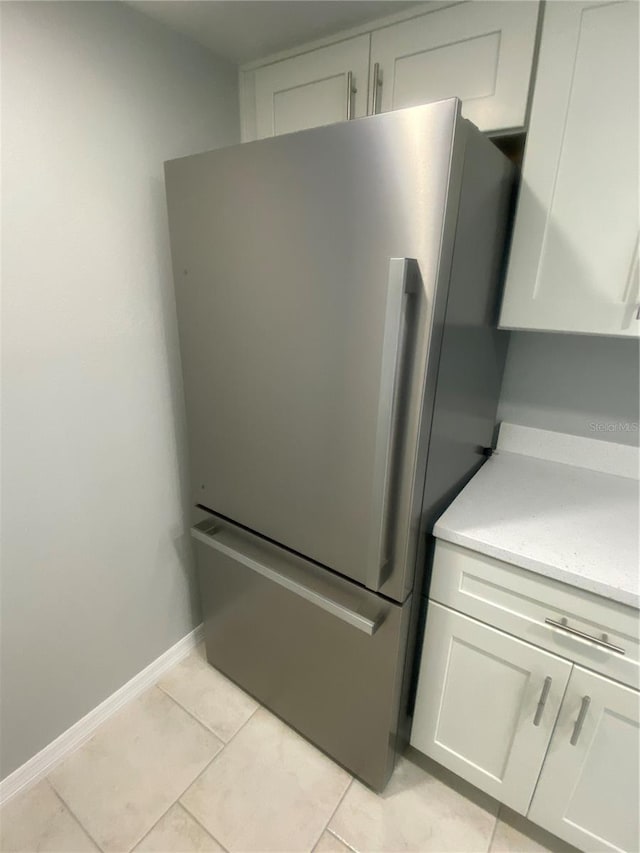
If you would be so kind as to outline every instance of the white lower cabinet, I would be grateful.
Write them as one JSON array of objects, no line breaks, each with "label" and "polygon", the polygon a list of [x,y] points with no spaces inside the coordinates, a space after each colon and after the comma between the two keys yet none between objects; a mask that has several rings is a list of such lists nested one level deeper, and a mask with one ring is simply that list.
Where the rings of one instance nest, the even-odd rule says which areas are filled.
[{"label": "white lower cabinet", "polygon": [[530,819],[583,850],[639,851],[640,847],[639,826],[640,779],[639,698],[636,691],[576,666],[573,670],[537,788],[528,815]]},{"label": "white lower cabinet", "polygon": [[[549,582],[515,566],[503,572],[495,561],[442,541],[436,544],[431,591],[428,610],[411,741],[413,746],[505,804],[583,851],[640,851],[640,693],[629,684],[637,682],[637,647],[634,642],[618,639],[617,629],[637,637],[640,627],[637,612],[619,613],[616,604],[603,599],[600,609],[577,589],[574,607],[571,600],[571,587]],[[567,618],[548,624],[543,614],[554,605],[566,612]],[[512,634],[477,619],[478,613],[491,616]],[[587,612],[595,620],[588,630],[575,630]],[[550,631],[560,653],[556,654],[533,643],[548,644]],[[599,673],[578,665],[588,660]],[[468,609],[472,616],[453,608]]]},{"label": "white lower cabinet", "polygon": [[560,658],[440,605],[430,603],[411,742],[418,749],[517,811],[525,814],[532,797],[571,670],[571,664]]}]

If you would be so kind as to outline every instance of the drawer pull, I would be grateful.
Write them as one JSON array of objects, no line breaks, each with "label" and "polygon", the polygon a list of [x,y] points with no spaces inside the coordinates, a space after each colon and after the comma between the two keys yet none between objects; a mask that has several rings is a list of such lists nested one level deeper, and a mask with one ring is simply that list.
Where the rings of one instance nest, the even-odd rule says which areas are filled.
[{"label": "drawer pull", "polygon": [[580,709],[573,731],[570,741],[571,746],[576,746],[591,702],[590,696],[584,696],[581,705]]},{"label": "drawer pull", "polygon": [[602,638],[595,637],[579,630],[568,626],[566,618],[559,621],[546,617],[544,622],[553,627],[591,642],[613,652],[624,655],[626,650],[609,642],[604,634]]},{"label": "drawer pull", "polygon": [[269,566],[220,541],[215,536],[222,531],[212,525],[203,531],[202,523],[191,528],[191,536],[211,548],[217,551],[297,595],[368,635],[373,636],[384,621],[384,616],[380,617],[375,621],[356,611],[351,609],[323,594],[278,571],[276,567]]},{"label": "drawer pull", "polygon": [[552,684],[552,678],[548,675],[545,679],[539,701],[536,710],[533,722],[533,726],[539,726],[541,721],[544,709]]}]

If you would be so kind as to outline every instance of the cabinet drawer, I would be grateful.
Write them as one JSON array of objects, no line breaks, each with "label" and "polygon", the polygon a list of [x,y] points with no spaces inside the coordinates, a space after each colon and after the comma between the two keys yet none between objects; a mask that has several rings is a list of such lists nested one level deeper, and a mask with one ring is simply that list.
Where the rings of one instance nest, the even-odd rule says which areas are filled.
[{"label": "cabinet drawer", "polygon": [[[430,598],[591,669],[637,688],[640,683],[639,613],[635,609],[447,542],[439,540],[436,546],[430,593]],[[546,620],[561,623],[566,619],[566,628],[556,627]],[[620,648],[616,651],[606,647],[601,640]],[[578,632],[593,637],[593,641],[571,632]]]}]

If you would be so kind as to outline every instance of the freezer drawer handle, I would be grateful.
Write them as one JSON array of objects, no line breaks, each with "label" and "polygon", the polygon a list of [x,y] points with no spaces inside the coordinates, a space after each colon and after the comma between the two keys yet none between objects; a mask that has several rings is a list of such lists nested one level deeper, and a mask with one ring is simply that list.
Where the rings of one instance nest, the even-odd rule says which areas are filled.
[{"label": "freezer drawer handle", "polygon": [[206,533],[196,526],[191,528],[192,537],[257,573],[267,578],[324,610],[368,635],[372,636],[382,624],[384,620],[383,614],[376,620],[372,620],[305,586],[231,547],[216,539],[215,534],[220,530],[215,527],[209,528]]},{"label": "freezer drawer handle", "polygon": [[610,651],[623,655],[625,654],[625,650],[618,646],[608,642],[607,635],[603,633],[602,638],[598,638],[569,626],[565,616],[559,621],[546,617],[545,623],[555,628],[589,641]]},{"label": "freezer drawer handle", "polygon": [[417,259],[409,258],[390,258],[383,338],[373,476],[372,515],[372,534],[369,548],[366,586],[372,589],[378,589],[386,557],[386,539],[388,519],[394,425],[396,419],[397,399],[403,342],[403,309],[406,296],[416,292],[419,275]]}]

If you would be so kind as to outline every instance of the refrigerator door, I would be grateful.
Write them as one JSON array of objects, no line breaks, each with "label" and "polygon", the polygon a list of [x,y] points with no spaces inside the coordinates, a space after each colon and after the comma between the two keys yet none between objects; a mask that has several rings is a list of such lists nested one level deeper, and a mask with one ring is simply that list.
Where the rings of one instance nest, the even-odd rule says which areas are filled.
[{"label": "refrigerator door", "polygon": [[456,171],[454,132],[460,124],[458,100],[452,100],[188,157],[166,163],[166,179],[195,502],[376,591],[396,572],[406,578],[386,593],[402,601],[411,587],[405,576],[414,570],[407,543],[418,527],[413,515],[424,480],[416,466],[437,278],[448,276],[443,246],[447,202]]}]

